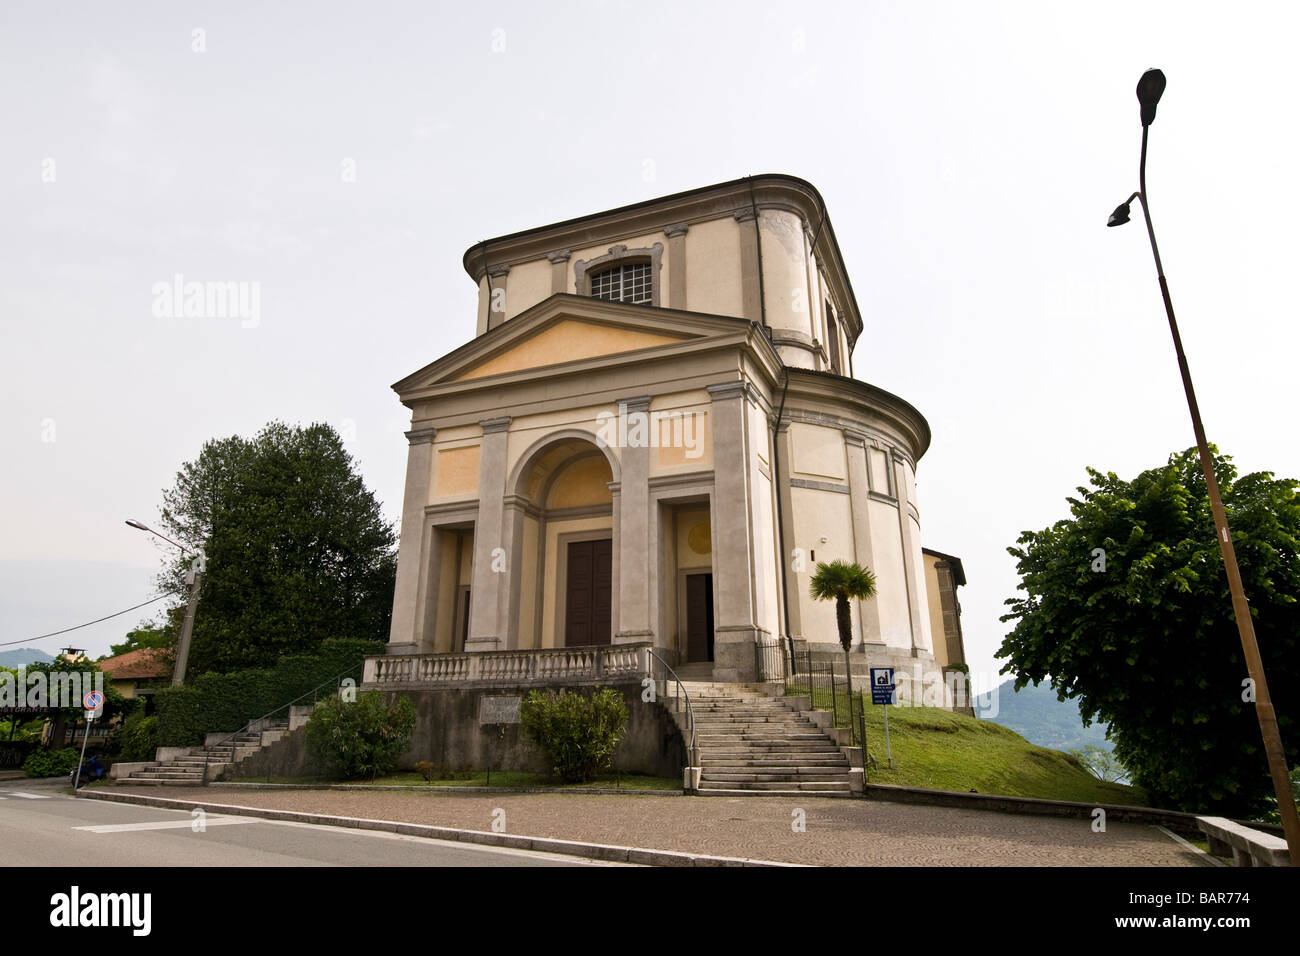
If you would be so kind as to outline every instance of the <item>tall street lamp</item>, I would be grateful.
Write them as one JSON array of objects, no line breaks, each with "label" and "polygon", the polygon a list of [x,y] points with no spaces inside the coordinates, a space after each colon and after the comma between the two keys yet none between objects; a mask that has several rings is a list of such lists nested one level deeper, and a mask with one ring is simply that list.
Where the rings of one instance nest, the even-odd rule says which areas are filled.
[{"label": "tall street lamp", "polygon": [[178,644],[171,686],[181,686],[184,679],[191,642],[193,625],[200,593],[202,572],[205,568],[205,557],[201,551],[195,552],[137,520],[127,519],[125,523],[130,527],[148,532],[173,545],[186,554],[194,554],[190,569],[186,574],[186,581],[189,588],[187,607],[180,638]]},{"label": "tall street lamp", "polygon": [[1113,211],[1106,225],[1113,227],[1129,222],[1132,200],[1140,200],[1155,262],[1158,280],[1176,353],[1212,509],[1213,518],[1229,584],[1234,614],[1251,680],[1254,686],[1256,712],[1292,862],[1300,867],[1300,820],[1291,786],[1275,710],[1270,697],[1248,602],[1243,588],[1230,532],[1176,320],[1153,229],[1146,189],[1145,172],[1149,128],[1155,119],[1157,105],[1165,89],[1167,79],[1159,69],[1150,69],[1143,74],[1137,86],[1142,128],[1139,189]]}]

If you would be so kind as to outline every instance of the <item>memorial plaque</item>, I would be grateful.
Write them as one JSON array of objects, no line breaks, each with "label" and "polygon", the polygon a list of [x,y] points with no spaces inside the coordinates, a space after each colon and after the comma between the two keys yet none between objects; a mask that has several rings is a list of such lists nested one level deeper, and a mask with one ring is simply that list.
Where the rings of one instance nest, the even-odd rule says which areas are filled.
[{"label": "memorial plaque", "polygon": [[480,699],[480,724],[516,724],[520,722],[520,708],[521,698],[517,696],[485,696]]}]

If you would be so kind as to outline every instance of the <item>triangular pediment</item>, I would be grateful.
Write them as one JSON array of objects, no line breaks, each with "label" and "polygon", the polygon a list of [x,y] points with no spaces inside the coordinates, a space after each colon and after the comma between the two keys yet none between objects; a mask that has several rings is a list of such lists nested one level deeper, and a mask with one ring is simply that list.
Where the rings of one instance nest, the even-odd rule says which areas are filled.
[{"label": "triangular pediment", "polygon": [[457,381],[551,366],[573,361],[634,351],[683,341],[687,336],[657,332],[625,326],[565,317],[523,338],[520,342],[472,366],[451,379]]},{"label": "triangular pediment", "polygon": [[393,385],[403,397],[417,392],[508,381],[583,370],[605,364],[632,361],[685,348],[722,336],[734,336],[749,326],[744,320],[682,311],[621,304],[567,294],[557,294]]}]

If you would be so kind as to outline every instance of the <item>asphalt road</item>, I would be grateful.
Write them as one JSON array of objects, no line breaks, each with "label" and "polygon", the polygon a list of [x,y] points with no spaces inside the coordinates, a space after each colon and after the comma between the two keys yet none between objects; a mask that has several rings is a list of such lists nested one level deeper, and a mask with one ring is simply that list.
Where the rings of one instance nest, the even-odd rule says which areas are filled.
[{"label": "asphalt road", "polygon": [[186,812],[74,798],[63,790],[67,784],[22,780],[0,781],[0,867],[83,866],[89,858],[112,862],[116,866],[455,866],[573,866],[616,865],[552,854],[498,848],[367,831],[207,813],[201,823]]}]

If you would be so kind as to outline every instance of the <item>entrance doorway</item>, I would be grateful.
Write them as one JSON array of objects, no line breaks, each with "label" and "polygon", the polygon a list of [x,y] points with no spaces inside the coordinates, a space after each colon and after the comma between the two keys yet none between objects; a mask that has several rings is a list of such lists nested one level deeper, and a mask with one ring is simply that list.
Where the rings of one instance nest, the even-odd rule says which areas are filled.
[{"label": "entrance doorway", "polygon": [[565,647],[611,644],[612,590],[612,538],[569,542],[567,546],[567,571],[565,613]]},{"label": "entrance doorway", "polygon": [[699,573],[685,575],[686,598],[687,662],[712,662],[714,658],[714,621],[712,573]]}]

